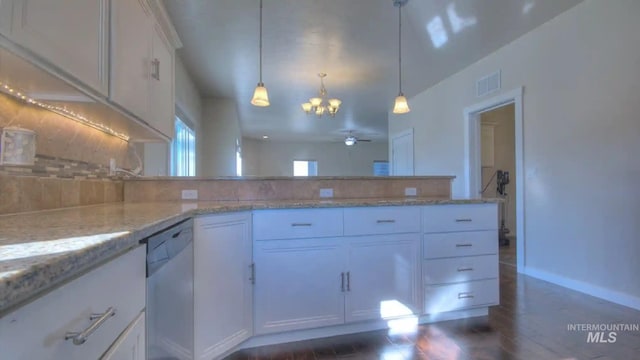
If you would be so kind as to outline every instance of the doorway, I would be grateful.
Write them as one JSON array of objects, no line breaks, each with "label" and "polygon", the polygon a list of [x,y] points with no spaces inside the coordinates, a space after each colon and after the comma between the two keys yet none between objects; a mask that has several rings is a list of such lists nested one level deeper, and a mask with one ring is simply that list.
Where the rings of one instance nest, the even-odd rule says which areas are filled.
[{"label": "doorway", "polygon": [[414,175],[414,135],[413,128],[410,128],[391,137],[391,169],[392,167],[391,175],[396,176],[410,176]]},{"label": "doorway", "polygon": [[[524,210],[524,162],[523,143],[522,88],[518,88],[469,107],[464,110],[466,163],[465,170],[467,197],[471,198],[494,197],[502,198],[505,203],[499,204],[500,232],[499,241],[504,244],[509,239],[509,246],[500,246],[501,253],[507,254],[502,259],[516,266],[518,272],[524,272],[526,264],[526,252]],[[507,184],[505,171],[509,172]],[[493,147],[487,145],[492,142]]]},{"label": "doorway", "polygon": [[517,177],[515,170],[515,106],[512,102],[505,105],[480,113],[480,127],[481,171],[480,177],[482,188],[479,195],[483,198],[498,198],[503,201],[498,204],[499,232],[499,258],[501,263],[510,266],[516,267],[516,216],[515,181]]}]

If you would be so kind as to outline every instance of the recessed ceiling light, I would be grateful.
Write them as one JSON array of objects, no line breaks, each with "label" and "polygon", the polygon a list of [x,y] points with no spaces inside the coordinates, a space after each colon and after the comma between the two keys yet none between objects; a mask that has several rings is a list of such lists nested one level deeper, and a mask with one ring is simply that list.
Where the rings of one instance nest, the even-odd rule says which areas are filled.
[{"label": "recessed ceiling light", "polygon": [[269,139],[269,136],[267,135],[263,135],[262,138],[265,139]]}]

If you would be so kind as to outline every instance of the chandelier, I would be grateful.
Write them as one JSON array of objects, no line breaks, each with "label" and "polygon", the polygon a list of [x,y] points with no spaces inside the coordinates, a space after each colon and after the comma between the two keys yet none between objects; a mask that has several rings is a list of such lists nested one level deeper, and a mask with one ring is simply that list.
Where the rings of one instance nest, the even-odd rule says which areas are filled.
[{"label": "chandelier", "polygon": [[321,86],[319,92],[319,97],[310,98],[308,102],[301,104],[302,108],[307,114],[314,113],[319,117],[323,116],[326,112],[333,117],[338,112],[342,101],[336,98],[326,99],[327,95],[327,91],[324,85],[323,79],[328,75],[325,73],[319,73],[320,81]]}]

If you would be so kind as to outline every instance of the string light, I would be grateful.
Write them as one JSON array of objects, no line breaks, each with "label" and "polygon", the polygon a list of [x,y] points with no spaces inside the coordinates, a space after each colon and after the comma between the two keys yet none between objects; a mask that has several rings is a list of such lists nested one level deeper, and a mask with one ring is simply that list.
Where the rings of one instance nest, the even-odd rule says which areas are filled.
[{"label": "string light", "polygon": [[15,89],[7,84],[0,82],[0,91],[17,99],[50,111],[68,118],[82,124],[116,137],[128,142],[130,137],[123,133],[114,130],[100,123],[91,120],[86,117],[71,110],[69,110],[65,107],[47,104],[31,98],[16,89]]}]

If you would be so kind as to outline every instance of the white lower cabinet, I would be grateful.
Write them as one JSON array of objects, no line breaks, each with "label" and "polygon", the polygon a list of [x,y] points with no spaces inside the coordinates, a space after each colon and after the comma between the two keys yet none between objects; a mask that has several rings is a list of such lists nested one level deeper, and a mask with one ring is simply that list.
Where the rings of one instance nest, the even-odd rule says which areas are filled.
[{"label": "white lower cabinet", "polygon": [[450,311],[483,308],[499,304],[498,230],[497,215],[497,203],[436,206],[426,206],[423,210],[423,256],[424,314],[432,315]]},{"label": "white lower cabinet", "polygon": [[344,262],[345,256],[342,243],[340,238],[325,238],[321,239],[305,239],[261,241],[255,243],[254,258],[256,269],[255,304],[255,326],[257,334],[263,334],[341,324],[344,320],[344,294],[341,288],[341,275],[345,277]]},{"label": "white lower cabinet", "polygon": [[[286,219],[290,212],[263,211],[254,213],[254,224],[264,227],[271,223],[270,234],[279,234],[287,240],[266,240],[258,233],[254,234],[254,259],[256,266],[255,309],[255,334],[266,334],[372,320],[390,319],[419,313],[420,243],[419,225],[401,226],[383,226],[380,234],[374,229],[365,230],[361,221],[377,223],[381,218],[385,225],[393,224],[394,219],[408,216],[419,222],[420,209],[416,207],[407,213],[406,208],[388,208],[372,208],[369,212],[362,209],[337,209],[307,210],[304,217],[293,222]],[[318,227],[317,233],[307,228],[303,238],[290,238],[299,224],[315,224],[319,218],[311,215],[315,213],[323,219],[333,218],[331,229],[342,228],[341,221],[344,217],[344,232],[331,232],[335,237],[324,237],[327,227]],[[338,236],[346,233],[357,234],[369,232],[360,236]],[[351,226],[357,229],[349,233],[345,230]],[[415,231],[415,233],[400,233],[403,231]]]},{"label": "white lower cabinet", "polygon": [[[144,325],[137,324],[145,307],[145,264],[146,250],[143,245],[103,265],[0,318],[0,358],[13,360],[50,359],[81,360],[101,358],[110,348],[115,350],[106,358],[115,359],[145,359],[144,338]],[[95,330],[83,336],[83,332],[93,326]],[[117,346],[117,339],[124,340]],[[125,329],[132,329],[127,335]]]},{"label": "white lower cabinet", "polygon": [[345,307],[345,322],[386,319],[419,313],[418,293],[419,275],[419,252],[420,234],[395,234],[347,238],[348,250]]},{"label": "white lower cabinet", "polygon": [[253,274],[251,228],[251,213],[244,212],[196,217],[194,224],[194,337],[195,359],[210,360],[222,356],[252,335],[253,321]]},{"label": "white lower cabinet", "polygon": [[145,313],[142,311],[133,323],[129,325],[112,346],[101,358],[101,360],[146,360],[145,353],[146,348],[145,335]]}]

